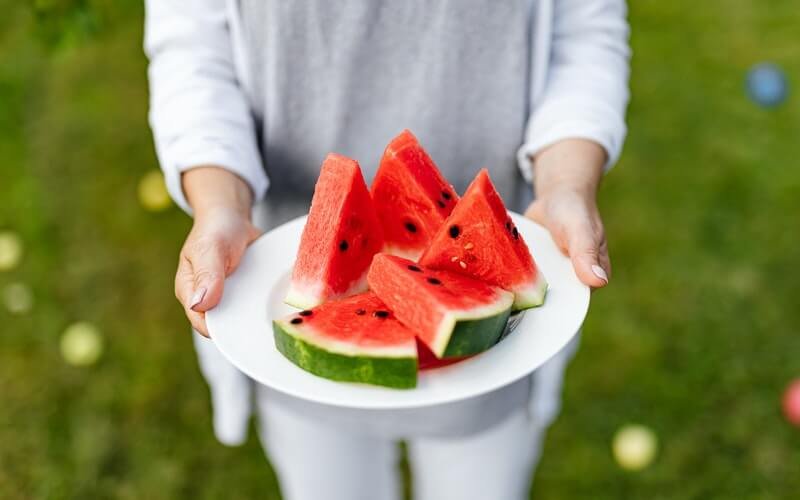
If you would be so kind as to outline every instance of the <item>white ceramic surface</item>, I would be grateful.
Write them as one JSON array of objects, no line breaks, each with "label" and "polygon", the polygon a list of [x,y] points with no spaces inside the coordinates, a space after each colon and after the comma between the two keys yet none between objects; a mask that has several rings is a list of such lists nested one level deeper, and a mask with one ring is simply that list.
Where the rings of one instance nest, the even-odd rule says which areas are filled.
[{"label": "white ceramic surface", "polygon": [[416,389],[400,390],[331,381],[311,374],[297,367],[281,355],[274,345],[271,321],[294,311],[282,302],[306,217],[295,219],[265,234],[248,249],[237,271],[227,279],[222,302],[205,316],[211,337],[226,358],[251,378],[274,389],[305,400],[349,408],[378,409],[416,408],[456,401],[480,395],[515,381],[530,373],[558,352],[578,331],[588,310],[590,290],[579,281],[569,260],[561,254],[545,229],[520,215],[512,213],[515,224],[525,239],[550,286],[544,306],[527,311],[514,331],[489,351],[452,366],[421,372]]}]

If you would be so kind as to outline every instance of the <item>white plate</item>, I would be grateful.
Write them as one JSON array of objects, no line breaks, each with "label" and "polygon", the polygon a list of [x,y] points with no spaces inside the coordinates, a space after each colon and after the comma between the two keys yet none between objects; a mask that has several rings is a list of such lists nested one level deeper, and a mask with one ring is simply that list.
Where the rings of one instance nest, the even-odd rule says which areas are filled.
[{"label": "white plate", "polygon": [[512,213],[515,224],[525,239],[550,285],[544,306],[527,311],[514,331],[489,351],[452,366],[421,372],[416,389],[401,390],[332,381],[310,374],[288,361],[274,346],[271,321],[295,311],[283,302],[305,218],[301,217],[274,229],[257,240],[247,251],[238,269],[226,281],[222,302],[205,316],[211,337],[225,357],[251,378],[278,391],[309,401],[343,407],[366,409],[389,409],[418,408],[471,398],[504,386],[529,374],[558,352],[577,332],[588,310],[590,290],[579,281],[569,260],[561,254],[545,229],[520,215]]}]

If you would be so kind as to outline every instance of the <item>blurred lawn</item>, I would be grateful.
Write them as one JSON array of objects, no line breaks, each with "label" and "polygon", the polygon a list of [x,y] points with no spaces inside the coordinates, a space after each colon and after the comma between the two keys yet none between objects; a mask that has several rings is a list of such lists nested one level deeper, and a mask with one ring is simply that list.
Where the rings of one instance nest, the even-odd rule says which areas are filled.
[{"label": "blurred lawn", "polygon": [[[597,499],[788,499],[800,496],[800,430],[788,427],[779,414],[779,395],[790,378],[800,375],[800,287],[798,222],[800,218],[800,108],[797,94],[778,110],[762,110],[747,100],[742,89],[746,69],[760,60],[774,60],[800,86],[800,12],[796,0],[708,0],[703,2],[634,0],[630,3],[634,52],[630,133],[623,159],[603,186],[602,201],[614,262],[613,286],[595,295],[580,354],[569,371],[563,415],[551,432],[532,493],[538,499]],[[0,288],[17,281],[31,285],[36,299],[33,313],[19,316],[0,309],[0,499],[225,499],[278,498],[276,482],[254,437],[241,449],[228,449],[216,443],[211,433],[208,395],[197,369],[185,321],[172,296],[173,264],[190,220],[175,208],[157,215],[143,211],[136,198],[137,180],[157,164],[146,122],[145,61],[141,51],[142,7],[138,1],[44,0],[21,2],[0,0],[0,227],[18,232],[27,246],[22,266],[0,275]],[[624,473],[613,463],[608,446],[615,429],[627,422],[645,423],[659,434],[663,448],[655,465],[641,473]],[[92,321],[104,331],[107,354],[92,368],[67,367],[57,350],[60,331],[76,320]]]}]

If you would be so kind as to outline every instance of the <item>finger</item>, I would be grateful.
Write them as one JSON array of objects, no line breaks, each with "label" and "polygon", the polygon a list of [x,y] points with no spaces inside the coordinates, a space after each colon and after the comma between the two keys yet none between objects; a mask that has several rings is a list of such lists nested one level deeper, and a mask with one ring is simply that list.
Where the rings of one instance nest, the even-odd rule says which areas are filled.
[{"label": "finger", "polygon": [[608,284],[609,276],[607,271],[602,265],[600,257],[600,248],[602,240],[589,225],[579,225],[569,230],[568,244],[569,248],[569,254],[578,278],[585,284],[594,288],[601,288]]},{"label": "finger", "polygon": [[190,309],[192,295],[194,292],[194,273],[190,261],[182,254],[180,258],[175,280],[175,293],[176,297],[182,305],[185,313],[193,328],[198,331],[201,335],[208,337],[207,329],[205,323],[204,313],[195,312]]},{"label": "finger", "polygon": [[529,205],[524,214],[528,218],[541,225],[546,225],[542,208],[542,201],[536,200]]},{"label": "finger", "polygon": [[205,313],[201,313],[193,311],[187,308],[185,311],[186,315],[190,322],[194,330],[195,330],[203,336],[207,338],[210,338],[206,324],[205,319]]},{"label": "finger", "polygon": [[197,245],[186,254],[191,265],[193,276],[192,294],[187,302],[187,307],[196,312],[204,312],[216,306],[222,297],[224,283],[226,259],[221,245],[216,242],[212,242]]},{"label": "finger", "polygon": [[192,295],[194,294],[194,273],[191,263],[186,256],[182,253],[179,258],[178,266],[175,278],[175,295],[179,302],[187,309],[190,307]]},{"label": "finger", "polygon": [[251,225],[247,231],[247,237],[244,244],[240,247],[234,247],[229,250],[227,257],[227,266],[225,270],[225,277],[231,275],[238,267],[245,252],[250,245],[261,236],[265,233],[256,227]]},{"label": "finger", "polygon": [[255,226],[251,224],[248,230],[248,239],[247,243],[248,245],[252,243],[262,235],[265,233],[262,230]]},{"label": "finger", "polygon": [[600,266],[605,270],[609,280],[612,275],[612,269],[608,247],[607,240],[604,235],[602,241],[599,247],[599,258]]},{"label": "finger", "polygon": [[561,252],[568,257],[569,254],[569,247],[567,238],[560,224],[549,224],[545,217],[542,202],[537,200],[531,203],[525,212],[525,216],[548,229],[555,243]]}]

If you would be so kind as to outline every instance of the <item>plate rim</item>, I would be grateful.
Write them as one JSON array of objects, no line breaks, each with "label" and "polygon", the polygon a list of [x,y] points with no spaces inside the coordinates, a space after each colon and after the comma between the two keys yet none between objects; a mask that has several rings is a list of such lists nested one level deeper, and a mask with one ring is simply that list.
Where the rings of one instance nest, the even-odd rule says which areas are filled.
[{"label": "plate rim", "polygon": [[[265,381],[259,374],[254,374],[245,363],[239,363],[211,331],[217,328],[211,326],[217,322],[218,315],[214,312],[220,310],[216,308],[206,312],[206,319],[211,340],[225,359],[234,367],[253,381],[288,396],[310,403],[343,408],[371,410],[393,410],[416,409],[454,403],[476,398],[511,385],[528,376],[560,353],[578,334],[589,310],[591,294],[590,287],[577,280],[580,285],[582,309],[574,315],[576,325],[570,328],[574,332],[563,336],[563,343],[552,354],[537,365],[520,374],[504,378],[499,382],[488,386],[469,395],[456,394],[438,398],[433,402],[423,400],[405,400],[392,403],[381,399],[371,404],[369,400],[358,403],[351,401],[337,401],[335,397],[317,396],[309,397],[305,391],[291,389],[284,384]],[[249,246],[245,253],[244,259],[253,247],[281,231],[286,231],[288,226],[298,225],[301,233],[307,213],[285,222],[264,233]],[[340,384],[346,384],[355,388],[359,388],[396,391],[403,394],[413,393],[417,388],[398,390],[361,384],[334,381],[319,377],[329,382]],[[552,237],[547,229],[519,213],[508,211],[512,218],[523,220],[538,227]],[[268,328],[271,332],[271,317],[267,315]],[[420,378],[426,376],[426,372],[417,372]],[[274,283],[280,281],[279,277],[269,280]],[[303,370],[304,374],[315,377],[317,376]],[[450,369],[459,365],[443,368]],[[546,307],[546,302],[541,307]]]}]

